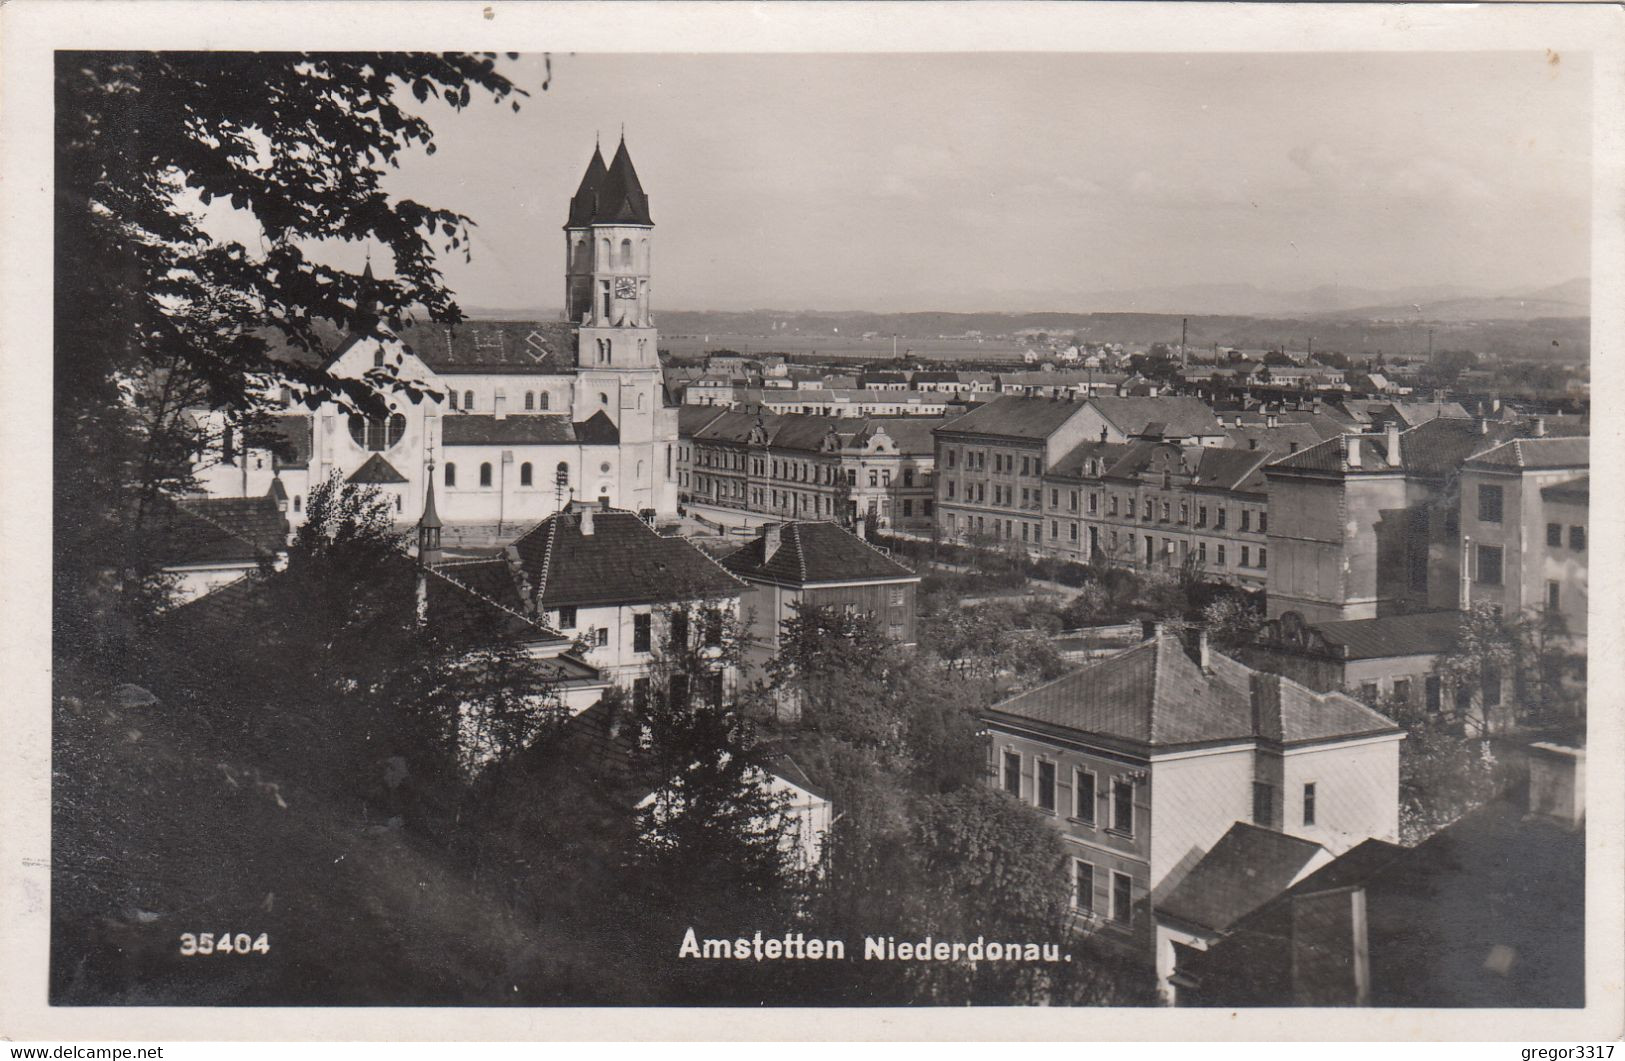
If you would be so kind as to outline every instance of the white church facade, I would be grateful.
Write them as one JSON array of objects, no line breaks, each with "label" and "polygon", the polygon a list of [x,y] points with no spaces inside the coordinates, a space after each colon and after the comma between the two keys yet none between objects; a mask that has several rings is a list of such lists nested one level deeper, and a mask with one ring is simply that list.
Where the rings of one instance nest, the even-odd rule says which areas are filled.
[{"label": "white church facade", "polygon": [[489,525],[497,536],[508,535],[579,500],[660,517],[676,514],[677,408],[668,406],[650,304],[653,226],[648,203],[623,140],[609,166],[597,148],[571,204],[565,228],[566,321],[467,321],[457,325],[379,325],[340,341],[323,366],[335,377],[357,379],[382,371],[421,385],[422,399],[386,390],[388,417],[357,417],[331,401],[312,411],[288,412],[272,418],[277,445],[233,446],[229,439],[197,471],[203,491],[212,496],[275,496],[286,499],[288,521],[298,526],[310,488],[334,474],[346,481],[376,485],[404,524],[418,519],[432,475],[440,511],[448,527]]}]

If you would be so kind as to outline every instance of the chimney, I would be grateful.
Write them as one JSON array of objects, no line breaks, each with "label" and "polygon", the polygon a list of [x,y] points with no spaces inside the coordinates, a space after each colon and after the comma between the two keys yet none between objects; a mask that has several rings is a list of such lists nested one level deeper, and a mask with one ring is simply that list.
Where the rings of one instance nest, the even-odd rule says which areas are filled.
[{"label": "chimney", "polygon": [[1278,418],[1276,412],[1266,412],[1266,428],[1273,429],[1278,426]]},{"label": "chimney", "polygon": [[1195,661],[1204,673],[1212,673],[1210,645],[1207,628],[1203,627],[1196,631],[1193,648]]},{"label": "chimney", "polygon": [[1108,441],[1108,428],[1103,424],[1100,430],[1100,442],[1103,444]]},{"label": "chimney", "polygon": [[1163,623],[1159,620],[1147,618],[1141,620],[1141,634],[1143,642],[1159,638],[1163,632]]},{"label": "chimney", "polygon": [[1585,815],[1585,749],[1549,741],[1532,743],[1528,749],[1529,782],[1528,787],[1529,814],[1550,819],[1572,829],[1583,827]]},{"label": "chimney", "polygon": [[861,514],[856,521],[855,534],[861,540],[867,540],[867,518]]},{"label": "chimney", "polygon": [[763,541],[763,562],[770,560],[777,552],[781,544],[782,528],[780,524],[770,524],[764,528]]},{"label": "chimney", "polygon": [[1534,417],[1531,426],[1532,432],[1532,436],[1537,438],[1544,437],[1546,433],[1546,423],[1544,417]]},{"label": "chimney", "polygon": [[1486,418],[1480,417],[1477,421],[1478,433],[1482,435],[1487,435],[1489,431],[1489,422]]},{"label": "chimney", "polygon": [[582,508],[580,519],[580,532],[582,536],[592,536],[594,532],[594,511],[590,506]]},{"label": "chimney", "polygon": [[1401,463],[1401,451],[1399,430],[1397,422],[1391,421],[1387,424],[1386,433],[1386,459],[1390,467],[1399,467]]},{"label": "chimney", "polygon": [[1361,467],[1360,435],[1355,434],[1344,435],[1346,446],[1346,460],[1348,467],[1357,469]]},{"label": "chimney", "polygon": [[600,495],[599,502],[601,512],[602,511],[607,512],[611,511],[610,499],[609,499],[608,495]]}]

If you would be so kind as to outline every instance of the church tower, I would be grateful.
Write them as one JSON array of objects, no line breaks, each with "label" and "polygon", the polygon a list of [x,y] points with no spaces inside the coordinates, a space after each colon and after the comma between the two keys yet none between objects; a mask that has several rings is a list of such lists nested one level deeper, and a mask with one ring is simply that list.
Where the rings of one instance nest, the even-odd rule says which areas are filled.
[{"label": "church tower", "polygon": [[567,311],[578,329],[574,419],[582,423],[602,411],[619,431],[619,454],[610,471],[585,477],[583,493],[592,498],[607,484],[612,498],[620,507],[669,513],[676,508],[670,449],[677,442],[675,413],[664,408],[663,380],[650,304],[653,224],[649,204],[623,138],[607,167],[596,149],[571,204],[565,228]]}]

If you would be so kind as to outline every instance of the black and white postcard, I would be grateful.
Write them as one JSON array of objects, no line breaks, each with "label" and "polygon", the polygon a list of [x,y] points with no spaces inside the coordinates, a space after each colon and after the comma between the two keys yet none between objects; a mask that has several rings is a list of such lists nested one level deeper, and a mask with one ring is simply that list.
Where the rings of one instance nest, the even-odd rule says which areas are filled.
[{"label": "black and white postcard", "polygon": [[1611,5],[853,5],[21,3],[5,9],[3,565],[7,698],[3,856],[6,1037],[228,1039],[884,1036],[1122,1038],[1282,1037],[1589,1038],[1618,1035],[1621,1010],[1619,624],[1614,491],[1591,465],[1618,466],[1624,27]]}]

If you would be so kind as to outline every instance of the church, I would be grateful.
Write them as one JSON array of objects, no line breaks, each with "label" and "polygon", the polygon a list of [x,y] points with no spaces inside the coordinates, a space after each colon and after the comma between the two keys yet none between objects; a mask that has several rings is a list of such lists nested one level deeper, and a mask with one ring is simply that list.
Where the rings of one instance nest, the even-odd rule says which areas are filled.
[{"label": "church", "polygon": [[341,339],[322,366],[335,377],[361,379],[380,369],[420,385],[429,396],[415,403],[403,394],[386,393],[390,414],[363,418],[330,402],[310,412],[282,413],[273,419],[274,443],[244,445],[222,426],[220,452],[204,454],[196,473],[204,493],[217,497],[276,496],[293,525],[300,524],[309,489],[334,474],[351,483],[376,486],[405,524],[418,519],[431,481],[447,528],[465,527],[500,538],[582,500],[655,517],[675,515],[677,409],[667,403],[650,300],[653,224],[648,201],[623,139],[609,165],[596,147],[570,205],[564,229],[566,310],[564,321],[466,321],[458,325],[378,323]]}]

